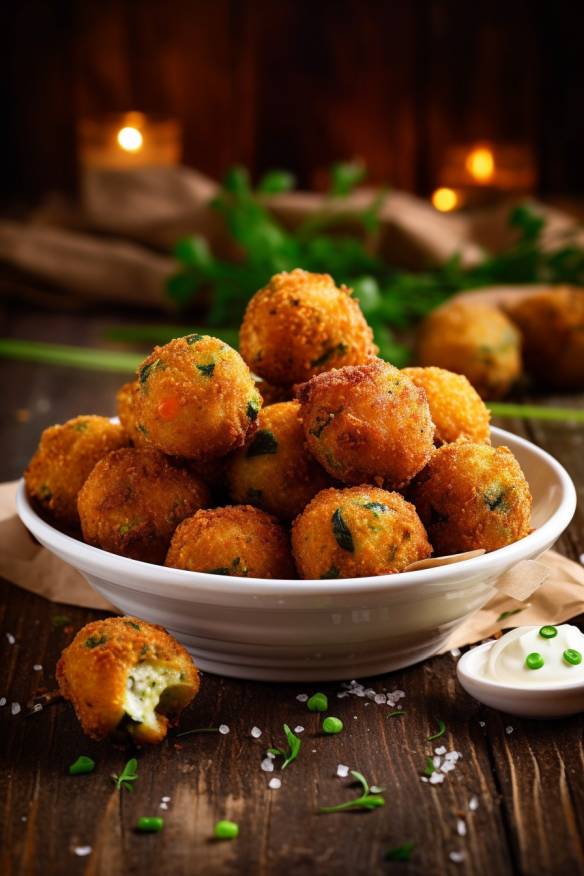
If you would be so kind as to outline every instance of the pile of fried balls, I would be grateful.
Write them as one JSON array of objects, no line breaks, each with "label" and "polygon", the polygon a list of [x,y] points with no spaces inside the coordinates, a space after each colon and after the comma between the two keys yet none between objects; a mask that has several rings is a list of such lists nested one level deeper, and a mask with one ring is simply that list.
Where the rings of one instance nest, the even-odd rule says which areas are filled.
[{"label": "pile of fried balls", "polygon": [[191,571],[254,578],[340,579],[396,573],[417,560],[481,548],[490,552],[524,537],[530,530],[531,492],[517,460],[507,448],[490,445],[489,411],[465,376],[435,366],[399,369],[377,357],[372,332],[349,288],[336,286],[332,278],[298,269],[277,275],[250,300],[240,330],[240,354],[216,337],[191,333],[154,349],[139,367],[134,381],[122,387],[117,396],[119,425],[101,416],[81,416],[46,430],[24,476],[29,496],[44,516],[54,524],[98,548],[133,559]]}]

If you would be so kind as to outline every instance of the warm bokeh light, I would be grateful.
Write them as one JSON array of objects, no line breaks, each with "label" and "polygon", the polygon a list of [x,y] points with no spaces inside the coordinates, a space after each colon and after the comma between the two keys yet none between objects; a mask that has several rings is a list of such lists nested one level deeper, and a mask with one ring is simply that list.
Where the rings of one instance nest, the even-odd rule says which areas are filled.
[{"label": "warm bokeh light", "polygon": [[142,148],[143,142],[143,137],[141,132],[135,127],[124,127],[118,131],[117,138],[118,145],[125,151],[130,152],[137,152]]},{"label": "warm bokeh light", "polygon": [[453,190],[442,186],[434,191],[431,198],[433,206],[438,210],[442,212],[449,212],[456,208],[459,202],[458,194]]},{"label": "warm bokeh light", "polygon": [[468,171],[475,180],[480,183],[486,183],[491,179],[494,173],[495,165],[493,152],[487,147],[475,147],[469,154],[466,160],[466,167]]}]

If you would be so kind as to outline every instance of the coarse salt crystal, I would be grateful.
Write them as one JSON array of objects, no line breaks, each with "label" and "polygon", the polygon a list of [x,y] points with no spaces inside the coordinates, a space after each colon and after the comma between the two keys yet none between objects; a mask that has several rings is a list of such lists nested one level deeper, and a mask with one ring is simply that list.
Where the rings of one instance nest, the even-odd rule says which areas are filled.
[{"label": "coarse salt crystal", "polygon": [[384,694],[376,694],[374,698],[374,702],[377,704],[381,705],[382,704],[386,704],[387,700],[387,696]]},{"label": "coarse salt crystal", "polygon": [[441,762],[441,758],[438,756],[434,756],[432,759],[432,760],[434,767],[438,768],[440,766]]},{"label": "coarse salt crystal", "polygon": [[42,671],[43,668],[41,664],[34,664],[33,666],[33,670],[36,671]]},{"label": "coarse salt crystal", "polygon": [[459,818],[457,821],[457,831],[458,835],[462,837],[466,836],[467,832],[467,827],[466,823],[463,819]]},{"label": "coarse salt crystal", "polygon": [[470,799],[468,805],[469,810],[472,811],[476,811],[479,807],[479,801],[477,796],[473,795]]},{"label": "coarse salt crystal", "polygon": [[514,732],[514,728],[513,727],[509,725],[505,729],[506,734],[509,735]]},{"label": "coarse salt crystal", "polygon": [[446,754],[447,750],[445,746],[442,746],[435,748],[435,754],[438,755],[442,755]]},{"label": "coarse salt crystal", "polygon": [[338,777],[345,778],[348,776],[349,770],[349,766],[348,766],[344,764],[338,764],[336,774]]},{"label": "coarse salt crystal", "polygon": [[481,720],[478,722],[480,727],[483,728],[486,726],[486,722]]},{"label": "coarse salt crystal", "polygon": [[40,703],[35,703],[31,711],[33,712],[31,713],[37,713],[43,710],[43,705]]},{"label": "coarse salt crystal", "polygon": [[11,645],[15,644],[15,638],[12,634],[7,632],[6,635],[6,637],[8,641]]},{"label": "coarse salt crystal", "polygon": [[346,692],[338,692],[336,696],[338,697],[336,698],[346,698],[349,694]]},{"label": "coarse salt crystal", "polygon": [[273,777],[269,782],[268,784],[269,788],[273,789],[277,789],[281,788],[281,783],[282,785],[281,779],[277,777]]},{"label": "coarse salt crystal", "polygon": [[170,796],[164,796],[161,798],[162,802],[166,803],[170,802],[171,798]]},{"label": "coarse salt crystal", "polygon": [[459,648],[455,648],[450,650],[450,653],[452,657],[456,658],[460,656],[461,655],[461,651]]},{"label": "coarse salt crystal", "polygon": [[73,849],[74,854],[78,856],[83,857],[88,856],[92,851],[92,846],[78,846]]},{"label": "coarse salt crystal", "polygon": [[308,694],[299,694],[296,696],[296,700],[303,703],[303,702],[307,702],[308,698]]},{"label": "coarse salt crystal", "polygon": [[221,724],[218,729],[220,734],[225,735],[229,734],[230,730],[229,726],[225,724]]},{"label": "coarse salt crystal", "polygon": [[450,860],[455,863],[461,863],[465,858],[465,853],[460,851],[454,851],[449,854]]},{"label": "coarse salt crystal", "polygon": [[384,788],[380,786],[372,785],[369,790],[374,794],[378,794],[383,792]]},{"label": "coarse salt crystal", "polygon": [[20,713],[21,709],[20,703],[14,702],[11,705],[11,713],[12,715],[16,715]]},{"label": "coarse salt crystal", "polygon": [[433,772],[431,776],[429,778],[429,782],[432,784],[438,784],[443,782],[444,781],[444,777],[443,773]]},{"label": "coarse salt crystal", "polygon": [[261,761],[261,767],[262,771],[269,772],[274,772],[274,766],[273,759],[268,756]]},{"label": "coarse salt crystal", "polygon": [[421,777],[420,777],[422,782],[428,783],[428,778],[423,776]]},{"label": "coarse salt crystal", "polygon": [[456,763],[461,756],[460,752],[454,751],[445,754],[445,760],[450,761]]},{"label": "coarse salt crystal", "polygon": [[164,801],[159,804],[159,808],[162,810],[168,810],[168,804]]},{"label": "coarse salt crystal", "polygon": [[267,752],[266,755],[267,758],[272,760],[275,759],[276,755],[272,752]]},{"label": "coarse salt crystal", "polygon": [[304,728],[305,729],[302,725],[298,725],[294,728],[294,732],[298,734],[304,732]]},{"label": "coarse salt crystal", "polygon": [[447,773],[455,769],[455,763],[451,761],[445,761],[440,768],[442,772],[446,774]]},{"label": "coarse salt crystal", "polygon": [[260,738],[262,734],[262,732],[260,728],[256,726],[253,726],[250,732],[250,735],[254,738]]},{"label": "coarse salt crystal", "polygon": [[5,706],[7,701],[6,698],[7,697],[1,697],[0,700],[0,707],[1,707]]},{"label": "coarse salt crystal", "polygon": [[580,555],[579,560],[580,558],[580,563],[584,565],[584,553]]}]

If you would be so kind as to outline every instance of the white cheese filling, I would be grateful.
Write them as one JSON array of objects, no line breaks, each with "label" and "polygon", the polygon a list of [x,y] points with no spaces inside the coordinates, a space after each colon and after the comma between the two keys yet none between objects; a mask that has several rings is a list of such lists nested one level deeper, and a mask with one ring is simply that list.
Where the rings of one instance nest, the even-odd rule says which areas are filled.
[{"label": "white cheese filling", "polygon": [[164,691],[168,688],[181,683],[180,672],[150,663],[140,663],[132,669],[128,676],[124,708],[126,713],[132,720],[156,728],[158,721],[155,710]]}]

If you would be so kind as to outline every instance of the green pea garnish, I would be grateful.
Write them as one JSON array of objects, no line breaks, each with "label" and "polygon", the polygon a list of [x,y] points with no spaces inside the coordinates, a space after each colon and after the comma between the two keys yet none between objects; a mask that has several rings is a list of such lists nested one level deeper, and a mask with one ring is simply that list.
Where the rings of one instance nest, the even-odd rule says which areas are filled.
[{"label": "green pea garnish", "polygon": [[160,817],[140,817],[136,824],[136,830],[140,832],[160,832],[164,826],[164,820]]},{"label": "green pea garnish", "polygon": [[86,756],[80,756],[74,763],[70,765],[68,770],[70,775],[79,775],[91,773],[95,768],[95,764],[94,760]]},{"label": "green pea garnish", "polygon": [[552,625],[545,625],[540,628],[539,633],[540,636],[545,639],[550,639],[556,637],[558,633],[558,631],[556,627]]},{"label": "green pea garnish", "polygon": [[571,665],[579,665],[582,661],[582,654],[578,650],[569,648],[571,649],[566,649],[563,653],[563,658],[565,662]]},{"label": "green pea garnish", "polygon": [[226,840],[236,838],[239,834],[239,827],[237,823],[227,820],[219,820],[214,827],[214,836],[218,839]]},{"label": "green pea garnish", "polygon": [[310,711],[317,712],[325,712],[328,708],[328,700],[327,696],[323,693],[317,692],[310,697],[307,702],[307,706]]},{"label": "green pea garnish", "polygon": [[341,732],[344,728],[343,722],[339,718],[331,716],[327,716],[324,720],[322,724],[322,729],[324,733],[331,735],[337,734]]},{"label": "green pea garnish", "polygon": [[532,670],[536,670],[544,666],[544,659],[540,653],[536,652],[531,652],[533,653],[528,654],[525,660],[525,667]]}]

